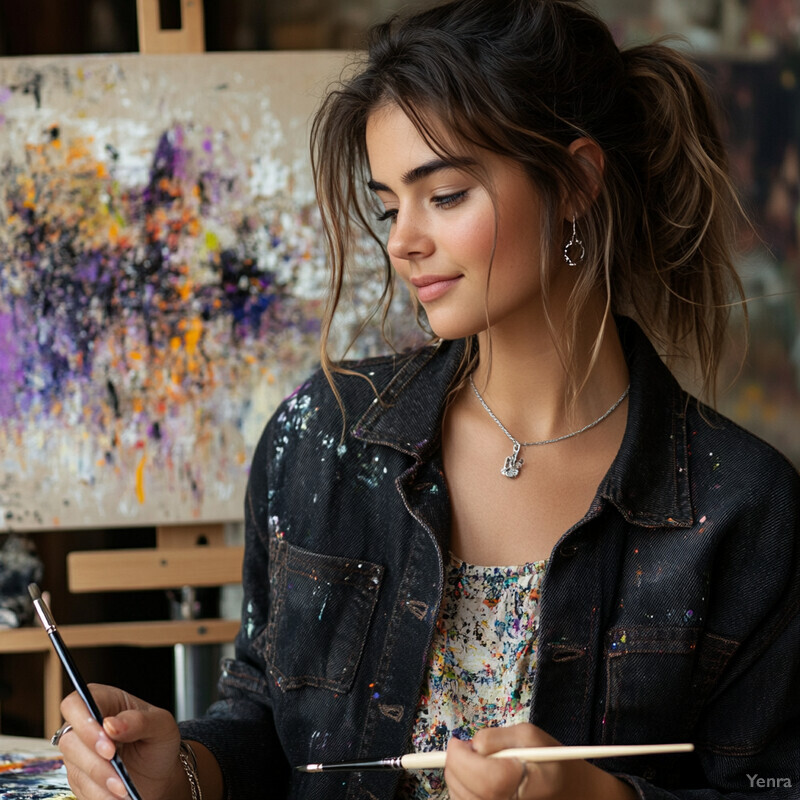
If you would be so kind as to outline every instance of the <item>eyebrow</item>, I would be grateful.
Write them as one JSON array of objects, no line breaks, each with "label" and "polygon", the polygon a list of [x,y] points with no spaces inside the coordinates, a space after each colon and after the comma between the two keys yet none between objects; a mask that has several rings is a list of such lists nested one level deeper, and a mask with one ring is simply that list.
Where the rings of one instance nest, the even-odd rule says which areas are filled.
[{"label": "eyebrow", "polygon": [[[424,163],[414,168],[403,174],[401,180],[404,185],[410,185],[429,176],[439,171],[447,169],[460,169],[472,166],[476,163],[473,159],[465,157],[463,158],[446,159],[436,158]],[[388,186],[371,178],[366,185],[373,191],[392,191]]]}]

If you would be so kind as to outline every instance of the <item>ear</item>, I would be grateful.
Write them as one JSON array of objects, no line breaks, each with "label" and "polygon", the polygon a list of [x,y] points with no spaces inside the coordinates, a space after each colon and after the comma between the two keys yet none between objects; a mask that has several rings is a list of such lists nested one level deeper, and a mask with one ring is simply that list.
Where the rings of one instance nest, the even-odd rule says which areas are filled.
[{"label": "ear", "polygon": [[584,185],[580,197],[567,204],[565,211],[565,219],[571,220],[574,215],[580,217],[597,197],[602,183],[605,163],[604,152],[597,142],[587,137],[580,137],[569,144],[568,151],[577,161],[585,177]]}]

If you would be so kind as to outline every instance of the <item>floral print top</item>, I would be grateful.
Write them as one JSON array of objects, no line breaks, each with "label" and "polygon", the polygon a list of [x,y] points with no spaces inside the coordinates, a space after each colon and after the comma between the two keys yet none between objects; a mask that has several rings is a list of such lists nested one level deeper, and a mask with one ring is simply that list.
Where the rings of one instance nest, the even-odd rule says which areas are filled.
[{"label": "floral print top", "polygon": [[[452,555],[447,570],[442,608],[434,637],[426,678],[419,704],[412,739],[412,751],[444,750],[451,736],[469,740],[480,727],[507,725],[528,721],[536,659],[540,586],[546,565],[544,561],[509,567],[478,566],[466,564]],[[403,773],[399,796],[408,800],[445,800],[448,796],[441,769]]]}]

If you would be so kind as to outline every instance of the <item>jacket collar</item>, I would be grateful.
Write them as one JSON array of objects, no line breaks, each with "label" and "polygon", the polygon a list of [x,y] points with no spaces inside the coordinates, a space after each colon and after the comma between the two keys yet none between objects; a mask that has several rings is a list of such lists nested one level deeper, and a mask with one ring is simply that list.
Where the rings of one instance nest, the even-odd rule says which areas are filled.
[{"label": "jacket collar", "polygon": [[423,460],[432,449],[438,448],[441,432],[441,423],[447,391],[454,379],[467,343],[463,340],[448,341],[440,340],[437,344],[412,352],[396,372],[378,399],[374,399],[351,432],[355,437],[370,442],[388,445],[414,456],[418,460]]},{"label": "jacket collar", "polygon": [[[598,490],[598,497],[612,503],[628,522],[644,526],[689,527],[693,524],[688,468],[686,408],[690,398],[681,389],[641,329],[630,319],[617,317],[617,326],[628,364],[631,382],[626,430],[619,451]],[[381,394],[381,401],[374,400],[351,432],[356,438],[393,447],[421,461],[439,447],[441,424],[447,390],[456,375],[467,342],[461,340],[441,343],[414,352],[398,370]]]},{"label": "jacket collar", "polygon": [[597,494],[613,503],[627,521],[644,526],[688,527],[693,524],[688,467],[686,412],[690,398],[680,387],[638,325],[628,318],[617,317],[618,330],[629,368],[630,386],[627,427],[618,453],[600,486]]}]

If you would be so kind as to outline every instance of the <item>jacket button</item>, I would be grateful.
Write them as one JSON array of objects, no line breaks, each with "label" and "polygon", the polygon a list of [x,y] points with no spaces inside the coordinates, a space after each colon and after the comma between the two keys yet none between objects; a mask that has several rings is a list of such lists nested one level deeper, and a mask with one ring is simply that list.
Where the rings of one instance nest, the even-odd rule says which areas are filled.
[{"label": "jacket button", "polygon": [[577,554],[578,548],[576,545],[570,544],[566,544],[561,545],[559,549],[559,553],[562,557],[567,558],[571,558]]}]

